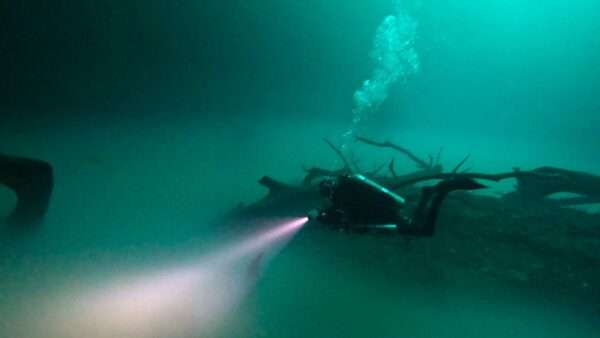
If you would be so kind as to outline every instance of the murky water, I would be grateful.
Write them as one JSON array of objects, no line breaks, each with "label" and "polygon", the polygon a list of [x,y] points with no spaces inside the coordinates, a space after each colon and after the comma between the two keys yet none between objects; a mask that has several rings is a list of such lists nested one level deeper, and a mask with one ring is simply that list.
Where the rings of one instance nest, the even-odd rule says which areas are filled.
[{"label": "murky water", "polygon": [[[479,232],[461,232],[469,225],[460,221],[486,213],[469,205],[442,214],[442,231],[438,237],[408,241],[379,236],[341,233],[309,223],[290,240],[254,265],[256,279],[248,278],[256,252],[225,270],[213,269],[208,280],[187,272],[207,263],[200,259],[251,237],[224,215],[241,203],[254,203],[267,193],[256,181],[266,174],[294,185],[302,180],[305,167],[337,168],[341,162],[321,138],[329,138],[368,171],[393,159],[400,174],[415,171],[414,163],[400,154],[355,143],[350,136],[363,135],[400,144],[425,158],[442,150],[441,164],[450,169],[470,153],[467,167],[476,172],[496,172],[552,166],[600,174],[598,154],[600,120],[599,85],[600,30],[591,14],[600,10],[597,2],[553,0],[543,5],[522,1],[387,1],[314,1],[286,1],[209,3],[128,1],[100,4],[63,4],[47,8],[26,4],[9,6],[4,53],[0,132],[0,152],[48,160],[54,167],[55,187],[44,223],[33,231],[13,232],[5,225],[0,233],[0,337],[345,337],[597,337],[600,331],[598,299],[598,255],[574,267],[561,265],[560,249],[575,247],[576,235],[566,234],[548,252],[529,247],[508,237],[479,237]],[[0,217],[9,214],[16,204],[15,194],[0,186]],[[514,188],[514,180],[491,184],[485,193],[494,197]],[[533,261],[532,271],[545,270],[565,277],[559,280],[522,272],[522,265]],[[596,229],[591,224],[586,250],[594,254]],[[567,216],[555,216],[553,223],[576,226]],[[527,219],[536,222],[541,216],[532,210]],[[584,210],[599,212],[597,203]]]}]

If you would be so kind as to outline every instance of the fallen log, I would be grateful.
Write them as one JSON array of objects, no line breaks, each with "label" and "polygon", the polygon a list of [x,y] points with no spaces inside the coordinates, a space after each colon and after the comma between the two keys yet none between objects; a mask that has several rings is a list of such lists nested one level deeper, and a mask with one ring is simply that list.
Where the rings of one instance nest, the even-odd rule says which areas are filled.
[{"label": "fallen log", "polygon": [[546,166],[534,169],[530,172],[535,175],[521,175],[517,177],[517,192],[523,196],[535,198],[544,198],[556,193],[566,192],[578,194],[593,199],[600,199],[600,176],[584,172],[571,170],[560,168]]},{"label": "fallen log", "polygon": [[395,190],[424,181],[435,180],[457,179],[464,178],[488,180],[491,181],[498,182],[505,179],[531,176],[544,175],[543,173],[539,173],[532,171],[515,171],[511,172],[496,174],[474,173],[444,173],[413,177],[415,178],[399,179],[396,183],[389,186],[389,188]]}]

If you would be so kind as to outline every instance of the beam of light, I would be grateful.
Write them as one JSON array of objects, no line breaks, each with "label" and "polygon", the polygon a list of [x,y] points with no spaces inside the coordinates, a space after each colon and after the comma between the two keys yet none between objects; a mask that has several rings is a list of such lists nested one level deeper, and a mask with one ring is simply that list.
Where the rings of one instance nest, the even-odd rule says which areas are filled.
[{"label": "beam of light", "polygon": [[245,241],[222,252],[217,256],[212,259],[216,260],[221,260],[225,262],[234,260],[263,250],[270,245],[289,240],[302,226],[308,222],[308,217],[303,217],[301,218],[296,218],[280,222],[278,226],[263,232]]},{"label": "beam of light", "polygon": [[186,264],[166,268],[144,274],[120,276],[105,284],[95,287],[86,286],[77,290],[68,290],[57,298],[49,301],[48,306],[42,310],[42,317],[35,326],[36,332],[29,337],[60,337],[117,338],[121,337],[136,338],[206,336],[216,329],[218,325],[239,303],[251,288],[257,279],[256,272],[252,270],[252,264],[259,264],[263,254],[287,243],[309,219],[305,217],[285,220],[270,228],[247,239],[224,248],[208,256],[197,258]]}]

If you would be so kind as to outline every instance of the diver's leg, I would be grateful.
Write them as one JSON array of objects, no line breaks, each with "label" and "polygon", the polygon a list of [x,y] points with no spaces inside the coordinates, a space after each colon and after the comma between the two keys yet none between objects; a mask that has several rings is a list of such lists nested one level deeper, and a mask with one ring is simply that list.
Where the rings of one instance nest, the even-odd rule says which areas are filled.
[{"label": "diver's leg", "polygon": [[400,232],[412,235],[430,237],[434,235],[440,209],[445,198],[450,192],[457,190],[473,190],[486,187],[471,179],[454,179],[452,180],[443,181],[432,187],[423,187],[420,201],[413,214],[410,226]]},{"label": "diver's leg", "polygon": [[[436,189],[437,187],[433,188],[428,188],[432,190],[431,191],[428,203],[428,206],[424,213],[421,226],[424,236],[430,237],[434,235],[436,225],[439,214],[440,209],[444,199],[447,195],[449,191],[441,191]],[[427,188],[423,188],[424,190]]]},{"label": "diver's leg", "polygon": [[6,185],[16,193],[18,199],[16,207],[7,220],[10,223],[18,225],[32,225],[40,222],[43,218],[47,210],[53,186],[53,176],[51,164],[38,160],[2,155],[0,153],[0,184]]},{"label": "diver's leg", "polygon": [[404,228],[403,233],[412,235],[429,237],[433,235],[435,226],[435,220],[432,222],[430,213],[432,201],[435,197],[435,187],[423,187],[420,200],[415,210],[408,226]]}]

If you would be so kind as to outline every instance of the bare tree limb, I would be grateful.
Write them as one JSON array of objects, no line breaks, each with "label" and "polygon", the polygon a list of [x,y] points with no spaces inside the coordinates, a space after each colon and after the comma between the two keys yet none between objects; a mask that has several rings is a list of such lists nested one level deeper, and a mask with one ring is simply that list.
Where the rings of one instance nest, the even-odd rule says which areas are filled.
[{"label": "bare tree limb", "polygon": [[335,152],[342,161],[344,163],[344,167],[349,170],[352,170],[350,164],[346,158],[343,154],[341,150],[336,147],[333,143],[326,138],[323,138],[323,141],[327,143],[331,149]]},{"label": "bare tree limb", "polygon": [[418,157],[413,153],[409,150],[405,148],[392,143],[388,141],[383,142],[379,142],[368,139],[360,136],[355,136],[355,140],[362,143],[376,147],[393,149],[402,153],[407,156],[413,161],[421,168],[429,168],[432,166],[424,160]]},{"label": "bare tree limb", "polygon": [[355,172],[362,172],[361,168],[359,166],[359,162],[356,157],[354,152],[350,152],[349,163],[351,163],[353,167],[354,168],[349,168]]},{"label": "bare tree limb", "polygon": [[452,172],[453,173],[458,173],[461,167],[467,162],[471,155],[469,153],[465,158],[456,165]]},{"label": "bare tree limb", "polygon": [[396,180],[398,179],[398,176],[395,170],[394,165],[394,159],[392,159],[389,164],[389,170],[391,174],[393,179]]}]

